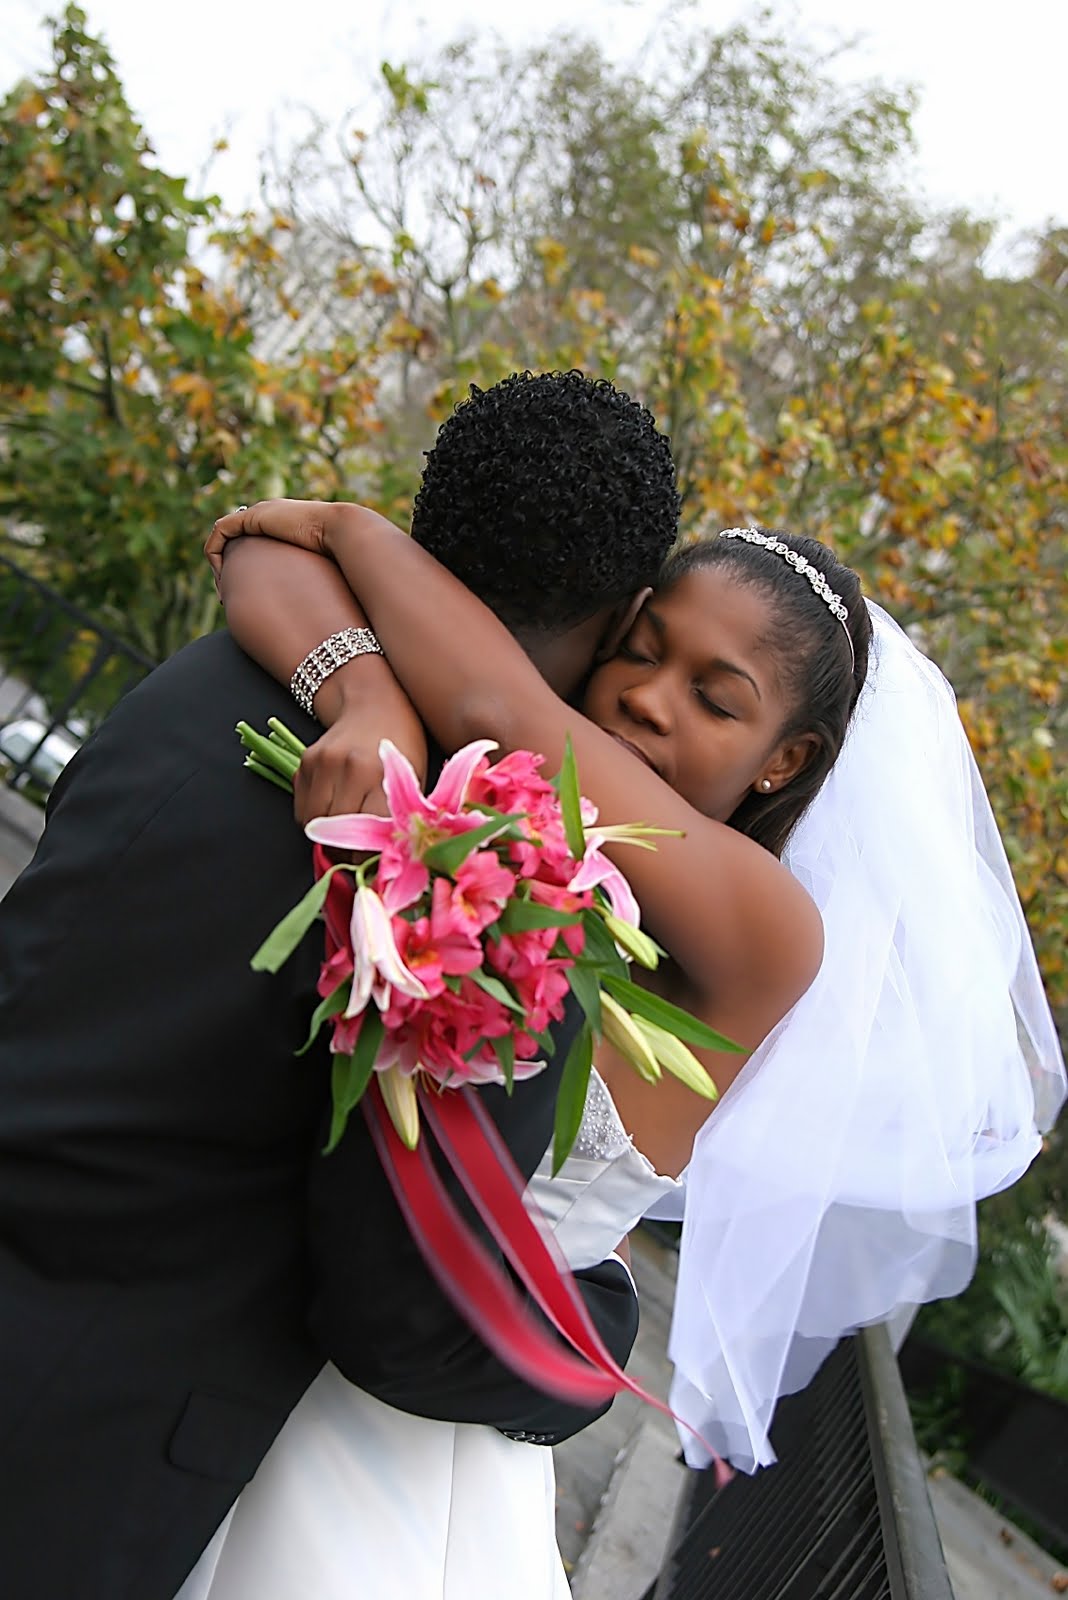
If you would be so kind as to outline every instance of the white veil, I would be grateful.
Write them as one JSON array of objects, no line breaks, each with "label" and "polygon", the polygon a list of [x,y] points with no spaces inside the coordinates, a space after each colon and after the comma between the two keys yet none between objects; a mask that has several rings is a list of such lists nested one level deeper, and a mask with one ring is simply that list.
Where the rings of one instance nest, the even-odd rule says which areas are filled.
[{"label": "white veil", "polygon": [[[698,1137],[687,1172],[676,1306],[669,1351],[676,1368],[672,1408],[735,1465],[749,1471],[775,1460],[767,1435],[776,1399],[805,1385],[842,1334],[925,1301],[958,1293],[972,1276],[976,1253],[975,1201],[1013,1183],[1032,1161],[1065,1096],[1062,1056],[1004,849],[948,683],[881,608],[871,605],[874,633],[870,674],[837,765],[792,838],[784,860],[811,892],[825,920],[825,959],[815,984],[750,1060]],[[690,1464],[705,1465],[707,1454],[684,1434]]]}]

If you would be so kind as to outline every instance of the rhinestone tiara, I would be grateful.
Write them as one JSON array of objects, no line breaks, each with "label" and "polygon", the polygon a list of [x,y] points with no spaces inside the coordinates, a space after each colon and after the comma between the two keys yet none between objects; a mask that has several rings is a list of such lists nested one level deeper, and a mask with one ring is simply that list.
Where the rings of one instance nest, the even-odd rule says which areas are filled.
[{"label": "rhinestone tiara", "polygon": [[840,595],[831,590],[824,574],[781,540],[753,528],[733,528],[720,531],[719,538],[740,539],[751,544],[760,546],[781,557],[803,577],[807,580],[817,596],[827,604],[829,610],[842,624],[850,651],[851,667],[855,667],[855,654],[852,638],[848,628],[849,612]]}]

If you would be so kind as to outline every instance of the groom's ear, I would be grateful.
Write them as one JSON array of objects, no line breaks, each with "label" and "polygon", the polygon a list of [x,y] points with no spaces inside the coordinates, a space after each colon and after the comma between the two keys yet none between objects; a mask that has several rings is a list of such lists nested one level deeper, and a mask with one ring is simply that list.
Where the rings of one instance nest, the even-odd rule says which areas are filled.
[{"label": "groom's ear", "polygon": [[633,624],[642,606],[653,591],[652,587],[646,585],[613,609],[594,658],[597,663],[607,660],[614,655]]}]

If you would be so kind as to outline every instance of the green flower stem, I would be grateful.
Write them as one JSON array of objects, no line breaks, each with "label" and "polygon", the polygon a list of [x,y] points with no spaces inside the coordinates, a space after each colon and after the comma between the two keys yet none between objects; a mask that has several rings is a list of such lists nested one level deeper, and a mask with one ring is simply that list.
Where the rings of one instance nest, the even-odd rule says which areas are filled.
[{"label": "green flower stem", "polygon": [[277,736],[277,740],[280,742],[299,758],[306,752],[307,746],[282,723],[279,718],[271,717],[268,721],[268,726],[272,734]]},{"label": "green flower stem", "polygon": [[278,773],[282,777],[292,780],[300,764],[300,757],[282,746],[259,734],[248,723],[242,722],[237,725],[237,730],[246,749],[264,765]]},{"label": "green flower stem", "polygon": [[244,766],[257,775],[265,779],[292,797],[293,791],[292,783],[273,769],[268,767],[262,763],[254,756],[250,754],[246,758]]}]

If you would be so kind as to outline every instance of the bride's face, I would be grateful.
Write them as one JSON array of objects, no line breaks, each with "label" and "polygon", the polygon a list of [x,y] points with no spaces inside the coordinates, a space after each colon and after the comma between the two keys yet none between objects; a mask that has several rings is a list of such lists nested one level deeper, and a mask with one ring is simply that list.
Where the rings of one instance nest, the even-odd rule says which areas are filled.
[{"label": "bride's face", "polygon": [[809,741],[782,742],[781,734],[788,712],[769,641],[775,638],[775,621],[769,601],[759,589],[734,582],[722,565],[693,569],[667,590],[655,593],[646,603],[616,654],[596,670],[587,688],[583,711],[599,726],[640,753],[662,778],[704,815],[726,822],[749,790],[768,778],[776,791],[803,765]]}]

